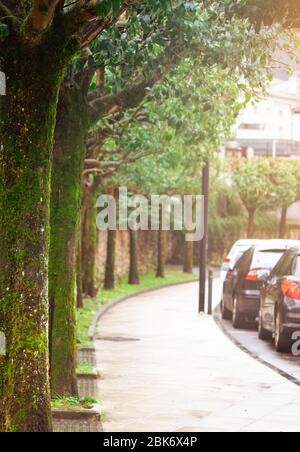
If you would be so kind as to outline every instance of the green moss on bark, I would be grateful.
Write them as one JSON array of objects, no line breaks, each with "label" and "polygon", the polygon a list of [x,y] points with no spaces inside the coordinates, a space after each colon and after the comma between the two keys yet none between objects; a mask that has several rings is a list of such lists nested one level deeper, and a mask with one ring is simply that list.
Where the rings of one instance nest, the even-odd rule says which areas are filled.
[{"label": "green moss on bark", "polygon": [[83,215],[82,242],[82,259],[83,281],[83,290],[86,296],[95,297],[97,293],[96,282],[96,271],[95,264],[96,257],[97,235],[96,218],[97,214],[96,203],[99,184],[99,178],[95,176],[89,176],[93,179],[86,178],[84,184]]},{"label": "green moss on bark", "polygon": [[0,105],[0,230],[1,242],[0,265],[0,331],[5,332],[7,343],[7,352],[5,357],[0,357],[0,430],[8,432],[42,432],[51,430],[51,416],[49,382],[48,329],[48,262],[50,179],[53,141],[58,93],[67,63],[76,47],[69,46],[70,42],[63,36],[56,34],[54,41],[50,40],[33,49],[24,49],[17,36],[6,40],[5,49],[1,55],[1,68],[7,76],[7,95],[1,98]]},{"label": "green moss on bark", "polygon": [[0,431],[51,431],[51,419],[48,371],[49,367],[48,344],[48,299],[47,295],[48,265],[50,180],[53,139],[58,92],[69,55],[66,49],[67,44],[63,38],[56,37],[53,47],[48,43],[33,49],[24,49],[15,36],[6,42],[5,52],[1,57],[2,68],[7,76],[7,95],[1,98],[0,111],[0,225],[1,244],[0,265],[0,330],[5,333],[7,341],[7,353],[5,357],[0,357]]},{"label": "green moss on bark", "polygon": [[87,115],[85,109],[87,93],[80,89],[75,85],[65,83],[60,98],[58,109],[58,117],[55,134],[55,140],[53,166],[51,204],[51,231],[49,265],[49,293],[51,328],[50,335],[51,391],[53,396],[78,396],[76,376],[76,256],[81,210],[82,188],[82,174],[86,150],[85,144],[88,127]]}]

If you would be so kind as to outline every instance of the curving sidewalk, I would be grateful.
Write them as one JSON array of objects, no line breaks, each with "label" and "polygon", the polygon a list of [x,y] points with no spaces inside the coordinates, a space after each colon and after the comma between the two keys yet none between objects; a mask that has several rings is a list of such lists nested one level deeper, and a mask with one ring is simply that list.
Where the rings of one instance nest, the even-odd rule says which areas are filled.
[{"label": "curving sidewalk", "polygon": [[107,419],[104,423],[104,432],[182,432],[186,431],[195,432],[249,432],[300,432],[300,388],[253,359],[238,348],[224,335],[211,317],[197,315],[197,301],[198,287],[196,283],[158,290],[152,293],[136,296],[112,308],[102,319],[98,329],[99,337],[95,340],[98,367],[103,377],[99,384],[100,396]]}]

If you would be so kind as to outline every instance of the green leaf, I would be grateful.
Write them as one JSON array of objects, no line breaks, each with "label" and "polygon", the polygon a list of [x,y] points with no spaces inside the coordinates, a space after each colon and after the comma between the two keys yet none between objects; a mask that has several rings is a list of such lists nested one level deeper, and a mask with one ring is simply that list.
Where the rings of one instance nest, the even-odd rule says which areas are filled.
[{"label": "green leaf", "polygon": [[1,22],[0,23],[0,38],[4,38],[8,36],[9,34],[9,29],[7,25]]}]

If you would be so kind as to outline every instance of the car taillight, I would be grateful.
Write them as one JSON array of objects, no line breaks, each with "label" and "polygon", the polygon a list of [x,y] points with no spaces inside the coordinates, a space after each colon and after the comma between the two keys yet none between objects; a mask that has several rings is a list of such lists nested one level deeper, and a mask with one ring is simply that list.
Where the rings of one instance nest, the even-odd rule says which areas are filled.
[{"label": "car taillight", "polygon": [[224,263],[226,263],[228,264],[232,261],[231,260],[230,258],[226,258],[225,260],[224,258]]},{"label": "car taillight", "polygon": [[289,298],[296,300],[300,300],[300,283],[294,282],[296,281],[287,280],[283,280],[281,283],[281,288],[284,295]]},{"label": "car taillight", "polygon": [[248,281],[257,281],[259,279],[259,275],[262,271],[264,269],[253,269],[249,271],[245,279]]}]

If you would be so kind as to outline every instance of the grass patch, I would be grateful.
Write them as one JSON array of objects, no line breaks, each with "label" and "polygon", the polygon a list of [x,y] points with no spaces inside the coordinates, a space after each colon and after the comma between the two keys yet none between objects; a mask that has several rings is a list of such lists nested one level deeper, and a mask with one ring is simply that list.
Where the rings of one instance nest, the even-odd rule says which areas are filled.
[{"label": "grass patch", "polygon": [[99,401],[91,397],[87,397],[79,399],[80,398],[74,397],[59,397],[52,400],[51,403],[52,408],[57,409],[69,410],[86,409],[92,409],[94,405],[99,403]]},{"label": "grass patch", "polygon": [[77,373],[82,374],[89,374],[95,372],[95,367],[90,364],[89,362],[85,361],[80,361],[78,364],[76,371]]},{"label": "grass patch", "polygon": [[158,287],[166,284],[170,284],[187,281],[196,280],[197,276],[170,269],[166,269],[166,278],[158,278],[152,274],[142,275],[140,279],[140,285],[129,285],[127,277],[117,282],[114,290],[109,291],[102,289],[100,290],[98,295],[95,300],[91,299],[84,299],[84,308],[77,311],[77,335],[79,343],[81,347],[91,347],[92,343],[87,336],[88,330],[92,322],[95,313],[100,309],[102,305],[108,302],[139,291],[145,289]]}]

